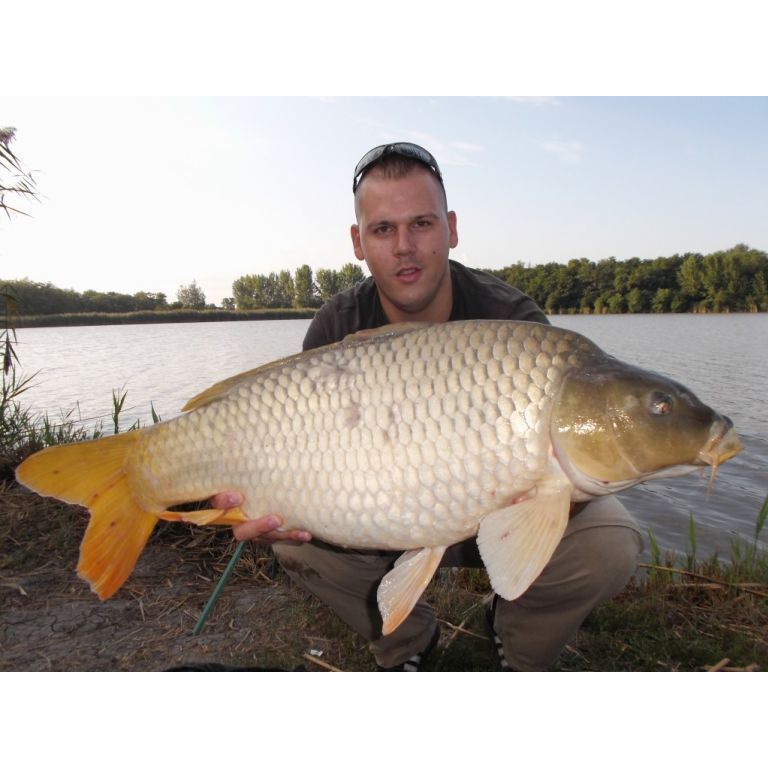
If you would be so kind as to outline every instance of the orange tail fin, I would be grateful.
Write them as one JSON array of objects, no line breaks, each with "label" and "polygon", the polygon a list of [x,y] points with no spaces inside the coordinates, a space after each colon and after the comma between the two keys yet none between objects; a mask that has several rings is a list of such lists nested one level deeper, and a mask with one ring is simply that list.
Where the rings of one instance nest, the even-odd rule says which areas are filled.
[{"label": "orange tail fin", "polygon": [[53,447],[32,455],[17,468],[16,477],[19,482],[40,494],[87,507],[91,516],[81,547],[77,573],[90,583],[92,589],[102,599],[107,599],[117,591],[131,572],[157,521],[156,511],[147,509],[132,493],[125,470],[126,459],[142,436],[138,430],[97,440]]}]

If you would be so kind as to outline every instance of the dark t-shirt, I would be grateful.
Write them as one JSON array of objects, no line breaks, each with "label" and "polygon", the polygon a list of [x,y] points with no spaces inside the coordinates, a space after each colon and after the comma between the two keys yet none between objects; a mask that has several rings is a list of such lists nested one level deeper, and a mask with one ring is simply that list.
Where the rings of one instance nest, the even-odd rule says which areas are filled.
[{"label": "dark t-shirt", "polygon": [[[453,305],[449,320],[488,319],[512,319],[548,323],[545,314],[531,298],[517,289],[486,273],[449,260],[452,284]],[[304,339],[303,350],[311,349],[338,341],[351,333],[388,324],[373,278],[369,277],[354,287],[333,297],[321,307],[311,323]]]},{"label": "dark t-shirt", "polygon": [[[452,283],[453,306],[449,320],[488,319],[510,319],[548,323],[547,317],[531,298],[517,289],[482,271],[466,267],[449,259]],[[321,307],[311,323],[303,343],[303,349],[307,350],[342,340],[345,336],[360,330],[379,327],[389,323],[382,306],[373,279],[369,277],[354,287],[333,297]],[[441,562],[442,566],[483,567],[475,538],[448,547]],[[316,545],[339,549],[315,541]]]}]

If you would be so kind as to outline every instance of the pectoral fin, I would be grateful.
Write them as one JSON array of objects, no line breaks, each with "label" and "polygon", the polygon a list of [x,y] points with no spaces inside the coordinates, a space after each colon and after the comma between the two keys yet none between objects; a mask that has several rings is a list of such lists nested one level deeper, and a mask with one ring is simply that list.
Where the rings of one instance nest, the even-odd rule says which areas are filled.
[{"label": "pectoral fin", "polygon": [[379,586],[377,594],[378,605],[383,621],[382,634],[387,635],[394,631],[407,617],[429,583],[443,556],[446,547],[440,546],[406,552],[396,561],[392,570],[386,574]]},{"label": "pectoral fin", "polygon": [[489,576],[494,591],[506,600],[513,600],[520,596],[540,574],[550,559],[561,539],[569,519],[570,489],[564,485],[556,485],[552,488],[540,488],[534,497],[488,514],[480,523],[477,539],[478,547]]}]

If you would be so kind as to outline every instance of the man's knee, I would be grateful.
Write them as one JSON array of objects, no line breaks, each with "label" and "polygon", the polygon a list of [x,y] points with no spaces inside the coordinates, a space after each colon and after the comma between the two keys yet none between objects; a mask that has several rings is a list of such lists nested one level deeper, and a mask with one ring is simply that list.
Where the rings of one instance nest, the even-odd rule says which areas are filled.
[{"label": "man's knee", "polygon": [[623,588],[635,572],[643,546],[642,538],[633,520],[618,500],[601,500],[591,504],[579,515],[571,520],[565,534],[548,565],[521,600],[526,606],[543,608],[549,604],[581,603],[589,608],[611,598]]},{"label": "man's knee", "polygon": [[571,520],[561,543],[564,560],[572,560],[572,567],[578,564],[580,572],[589,576],[598,591],[603,591],[608,598],[621,590],[636,570],[639,558],[644,548],[641,534],[634,520],[620,501],[614,496],[608,496],[590,502],[581,514]]},{"label": "man's knee", "polygon": [[580,558],[585,565],[584,571],[590,584],[588,590],[599,596],[600,601],[609,599],[622,590],[637,569],[639,557],[643,549],[642,537],[634,528],[616,525],[582,530],[574,535],[572,544],[579,549]]}]

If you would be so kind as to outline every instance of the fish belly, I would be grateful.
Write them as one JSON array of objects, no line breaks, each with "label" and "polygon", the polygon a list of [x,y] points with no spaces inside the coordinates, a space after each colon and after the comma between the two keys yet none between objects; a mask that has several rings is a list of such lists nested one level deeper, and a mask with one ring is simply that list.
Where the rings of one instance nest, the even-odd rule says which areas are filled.
[{"label": "fish belly", "polygon": [[307,529],[320,539],[343,546],[399,550],[452,544],[474,535],[483,516],[532,491],[550,468],[549,411],[579,338],[547,325],[496,321],[436,324],[319,349],[259,370],[222,397],[178,418],[150,429],[136,460],[136,481],[143,494],[165,504],[204,498],[223,490],[241,491],[246,498],[242,509],[251,519],[272,512],[283,516],[286,527]]}]

